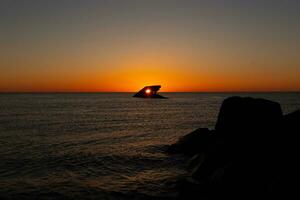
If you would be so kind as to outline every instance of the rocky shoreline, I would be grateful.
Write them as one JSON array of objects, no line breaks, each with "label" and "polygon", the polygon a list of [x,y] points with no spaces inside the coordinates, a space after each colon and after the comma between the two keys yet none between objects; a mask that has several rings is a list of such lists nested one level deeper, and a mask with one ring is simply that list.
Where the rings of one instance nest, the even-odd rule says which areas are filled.
[{"label": "rocky shoreline", "polygon": [[300,110],[284,115],[283,115],[280,104],[275,102],[263,99],[257,99],[249,97],[231,97],[224,100],[221,106],[216,125],[214,131],[207,128],[200,128],[185,136],[179,139],[177,143],[170,145],[167,150],[167,154],[182,154],[189,158],[188,164],[188,175],[177,182],[176,188],[179,193],[179,199],[218,199],[222,198],[239,199],[253,199],[260,198],[269,199],[273,198],[290,199],[299,196],[299,152],[299,143],[298,135],[300,132]]}]

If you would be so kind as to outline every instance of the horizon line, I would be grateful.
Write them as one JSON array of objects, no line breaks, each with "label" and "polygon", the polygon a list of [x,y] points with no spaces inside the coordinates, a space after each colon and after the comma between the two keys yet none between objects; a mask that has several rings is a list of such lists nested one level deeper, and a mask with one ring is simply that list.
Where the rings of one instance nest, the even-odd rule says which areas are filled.
[{"label": "horizon line", "polygon": [[[41,94],[62,93],[86,93],[136,93],[136,91],[125,91],[127,92],[121,91],[0,91],[0,94],[36,94]],[[159,93],[300,93],[300,90],[272,90],[260,91],[250,90],[248,91],[162,91]]]}]

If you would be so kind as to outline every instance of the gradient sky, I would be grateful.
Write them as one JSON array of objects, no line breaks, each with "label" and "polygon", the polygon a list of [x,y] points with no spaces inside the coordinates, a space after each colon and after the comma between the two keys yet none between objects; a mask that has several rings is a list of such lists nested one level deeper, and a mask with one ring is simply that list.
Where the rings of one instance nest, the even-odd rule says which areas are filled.
[{"label": "gradient sky", "polygon": [[300,0],[210,0],[204,1],[196,0],[55,0],[0,0],[0,92],[28,92],[121,91],[136,91],[147,84],[162,84],[162,91],[300,91]]}]

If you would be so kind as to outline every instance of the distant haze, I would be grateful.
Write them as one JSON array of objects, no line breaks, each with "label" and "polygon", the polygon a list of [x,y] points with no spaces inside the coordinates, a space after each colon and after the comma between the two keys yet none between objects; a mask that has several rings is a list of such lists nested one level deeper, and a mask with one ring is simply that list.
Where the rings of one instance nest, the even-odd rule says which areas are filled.
[{"label": "distant haze", "polygon": [[0,0],[0,92],[103,92],[107,91],[118,92],[137,91],[145,85],[156,84],[162,85],[162,91],[300,91],[300,1],[296,0],[239,0],[209,0],[205,1],[195,0],[50,0],[28,0],[24,1],[12,0]]}]

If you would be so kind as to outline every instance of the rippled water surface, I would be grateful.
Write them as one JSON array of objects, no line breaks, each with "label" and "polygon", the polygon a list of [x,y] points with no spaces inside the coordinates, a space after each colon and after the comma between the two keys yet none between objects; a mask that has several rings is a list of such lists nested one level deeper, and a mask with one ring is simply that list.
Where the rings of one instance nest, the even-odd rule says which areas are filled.
[{"label": "rippled water surface", "polygon": [[178,175],[185,174],[183,158],[165,155],[164,150],[168,144],[175,142],[180,137],[199,127],[208,127],[213,128],[221,102],[224,98],[234,95],[250,96],[267,98],[281,103],[284,113],[300,108],[300,93],[225,94],[217,93],[168,93],[162,94],[171,98],[167,99],[144,99],[132,98],[132,93],[100,93],[86,94],[0,94],[0,199],[16,199],[84,199],[119,199],[173,197],[177,194],[172,188],[172,184]]}]

